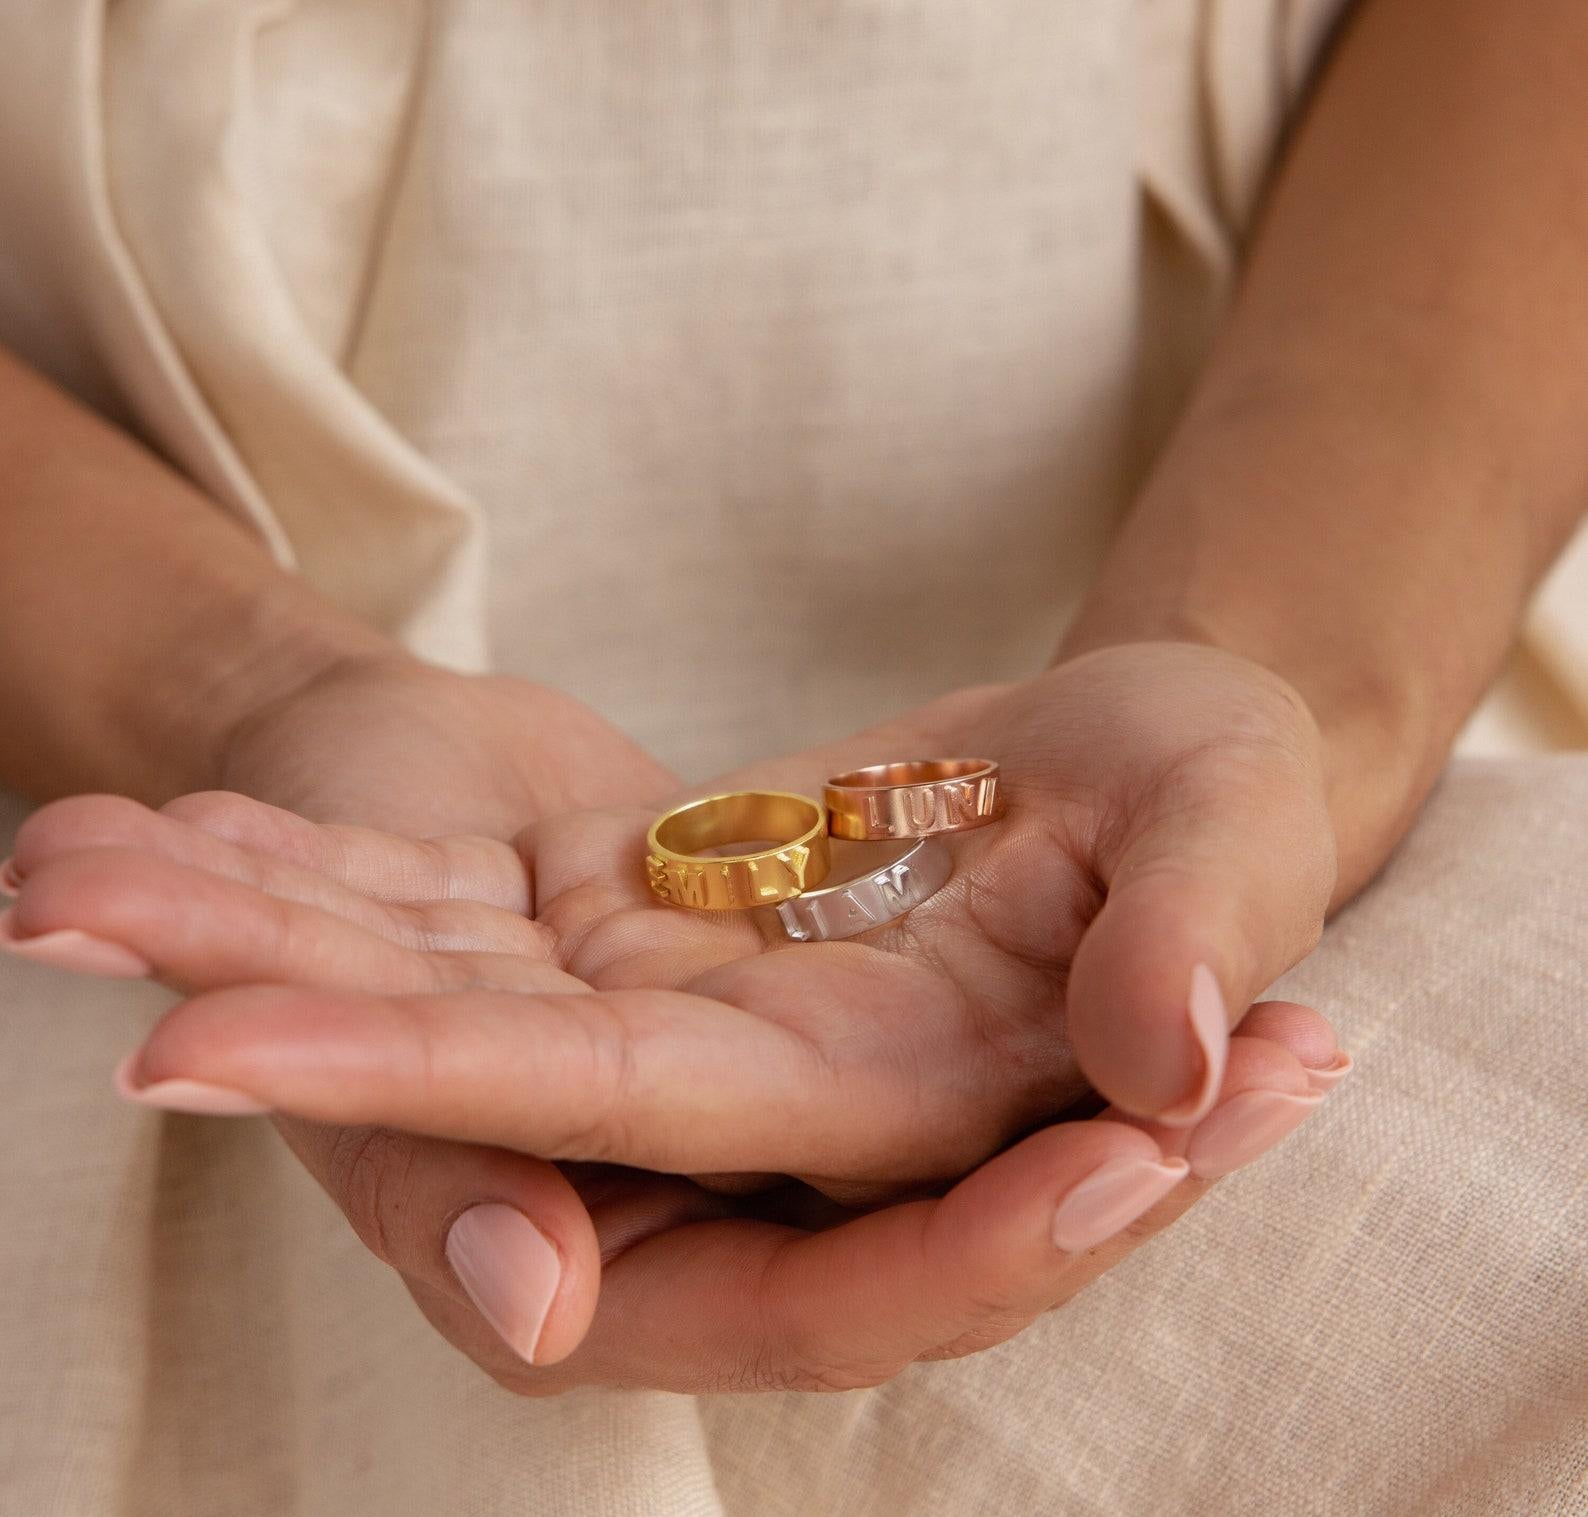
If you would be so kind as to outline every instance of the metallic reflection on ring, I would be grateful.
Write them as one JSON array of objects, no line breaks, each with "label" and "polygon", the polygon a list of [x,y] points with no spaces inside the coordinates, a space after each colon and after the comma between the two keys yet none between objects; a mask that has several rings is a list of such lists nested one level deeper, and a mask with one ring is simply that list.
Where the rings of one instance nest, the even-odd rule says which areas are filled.
[{"label": "metallic reflection on ring", "polygon": [[834,836],[854,840],[894,840],[969,830],[998,820],[1004,813],[998,763],[978,758],[901,761],[864,767],[831,777],[824,788],[824,799],[830,814],[830,830]]},{"label": "metallic reflection on ring", "polygon": [[[733,910],[773,905],[823,881],[831,864],[825,807],[810,797],[787,792],[740,791],[691,802],[662,814],[649,831],[646,870],[653,893],[670,904],[700,910]],[[725,855],[711,852],[718,847],[764,839],[772,845]]]},{"label": "metallic reflection on ring", "polygon": [[937,892],[952,874],[953,862],[950,849],[940,841],[929,838],[918,841],[894,862],[843,883],[802,893],[779,904],[776,911],[788,936],[795,941],[820,941],[847,938],[899,918]]}]

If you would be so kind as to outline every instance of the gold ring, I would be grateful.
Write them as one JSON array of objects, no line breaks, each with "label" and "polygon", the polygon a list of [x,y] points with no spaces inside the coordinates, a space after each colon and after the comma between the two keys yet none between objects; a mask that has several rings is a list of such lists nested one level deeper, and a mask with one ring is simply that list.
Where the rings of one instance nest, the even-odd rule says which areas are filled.
[{"label": "gold ring", "polygon": [[834,776],[824,787],[824,798],[830,813],[830,831],[836,837],[855,840],[909,839],[968,830],[996,821],[1004,812],[997,764],[986,759],[908,760],[869,766]]},{"label": "gold ring", "polygon": [[[709,797],[674,808],[657,819],[648,835],[647,875],[653,892],[667,903],[701,910],[728,910],[778,904],[823,881],[831,865],[825,807],[805,795],[770,791],[743,791]],[[728,844],[766,840],[771,847],[732,855],[705,855],[705,851]]]}]

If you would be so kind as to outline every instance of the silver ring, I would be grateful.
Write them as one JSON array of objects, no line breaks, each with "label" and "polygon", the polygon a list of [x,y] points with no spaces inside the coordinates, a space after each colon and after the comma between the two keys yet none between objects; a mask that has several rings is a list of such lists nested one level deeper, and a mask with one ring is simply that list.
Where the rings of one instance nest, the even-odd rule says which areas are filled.
[{"label": "silver ring", "polygon": [[937,892],[949,880],[953,865],[951,850],[936,837],[919,840],[893,863],[843,883],[811,890],[781,902],[775,909],[789,938],[797,942],[845,939],[903,916]]}]

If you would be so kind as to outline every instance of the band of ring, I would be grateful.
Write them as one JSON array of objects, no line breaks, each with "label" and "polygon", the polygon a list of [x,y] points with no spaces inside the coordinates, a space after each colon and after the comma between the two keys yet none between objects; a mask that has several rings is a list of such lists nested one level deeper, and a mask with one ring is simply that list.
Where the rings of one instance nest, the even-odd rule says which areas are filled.
[{"label": "band of ring", "polygon": [[832,777],[823,790],[830,816],[829,827],[834,836],[854,840],[880,840],[918,838],[973,829],[997,820],[1003,813],[998,764],[989,760],[974,759],[914,760],[869,766]]},{"label": "band of ring", "polygon": [[[667,903],[699,910],[735,910],[776,904],[822,882],[831,866],[825,807],[810,797],[787,792],[741,791],[704,798],[673,809],[658,818],[648,833],[647,877],[654,893]],[[777,840],[771,848],[723,856],[701,856],[707,849],[758,838]]]},{"label": "band of ring", "polygon": [[848,881],[808,892],[783,901],[775,908],[788,937],[798,942],[849,938],[903,916],[941,889],[952,873],[953,859],[949,847],[937,839],[920,839],[893,863]]}]

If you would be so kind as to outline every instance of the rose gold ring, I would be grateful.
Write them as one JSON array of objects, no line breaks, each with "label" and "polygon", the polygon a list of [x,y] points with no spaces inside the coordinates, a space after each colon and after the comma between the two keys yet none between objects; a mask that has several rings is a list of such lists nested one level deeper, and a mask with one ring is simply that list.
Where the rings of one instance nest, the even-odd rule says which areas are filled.
[{"label": "rose gold ring", "polygon": [[982,759],[901,761],[864,767],[832,777],[824,788],[824,799],[829,810],[829,831],[836,837],[855,840],[880,840],[918,838],[973,829],[997,820],[1004,813],[997,763]]}]

